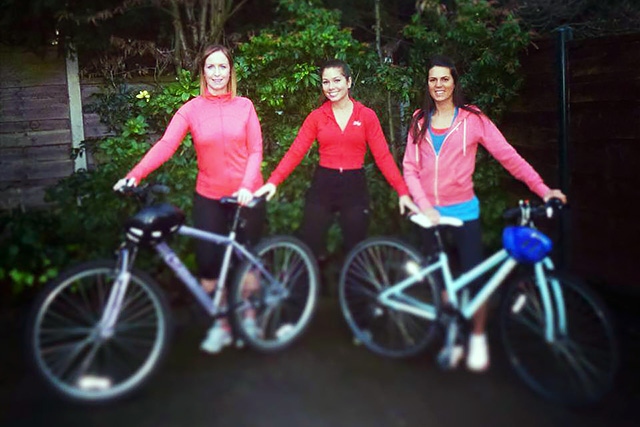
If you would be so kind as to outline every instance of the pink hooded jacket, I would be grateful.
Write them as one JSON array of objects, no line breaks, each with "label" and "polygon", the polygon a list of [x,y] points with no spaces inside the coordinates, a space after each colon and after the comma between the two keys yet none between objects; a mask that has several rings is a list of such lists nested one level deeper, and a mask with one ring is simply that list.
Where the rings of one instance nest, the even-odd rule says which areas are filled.
[{"label": "pink hooded jacket", "polygon": [[[412,132],[409,132],[403,164],[403,173],[411,195],[418,207],[422,210],[435,206],[446,206],[467,201],[474,197],[473,183],[472,178],[475,167],[478,144],[482,144],[513,176],[526,184],[530,190],[542,198],[550,190],[539,175],[516,151],[507,141],[491,120],[483,114],[476,114],[461,108],[445,139],[437,156],[428,132],[425,133],[425,139],[418,144],[414,144]],[[423,120],[419,125],[425,125]]]}]

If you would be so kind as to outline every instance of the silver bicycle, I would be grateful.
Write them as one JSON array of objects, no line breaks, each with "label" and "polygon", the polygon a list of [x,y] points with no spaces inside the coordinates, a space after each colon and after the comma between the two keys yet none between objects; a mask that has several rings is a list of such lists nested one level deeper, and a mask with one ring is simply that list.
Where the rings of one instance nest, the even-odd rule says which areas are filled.
[{"label": "silver bicycle", "polygon": [[[256,198],[249,207],[240,207],[234,198],[223,198],[223,203],[237,203],[233,223],[229,235],[220,235],[199,230],[184,224],[185,217],[181,209],[166,203],[154,203],[157,194],[168,191],[166,187],[155,185],[130,190],[145,206],[125,222],[125,239],[117,251],[117,259],[91,261],[67,270],[46,286],[36,299],[32,309],[28,331],[28,345],[35,370],[48,386],[64,398],[79,402],[105,402],[124,397],[136,391],[148,381],[167,352],[171,329],[170,310],[163,292],[154,279],[134,265],[139,250],[144,247],[152,248],[187,288],[212,319],[228,315],[236,335],[252,348],[265,353],[283,350],[301,336],[311,321],[317,301],[319,285],[318,268],[313,254],[305,244],[292,236],[271,236],[250,249],[237,242],[236,234],[241,222],[240,211],[265,201]],[[171,235],[180,235],[212,242],[226,247],[216,290],[212,295],[207,294],[167,242]],[[248,328],[243,321],[250,311],[257,327]],[[236,271],[231,283],[227,286],[232,265]],[[224,304],[223,289],[228,289],[228,302]]]}]

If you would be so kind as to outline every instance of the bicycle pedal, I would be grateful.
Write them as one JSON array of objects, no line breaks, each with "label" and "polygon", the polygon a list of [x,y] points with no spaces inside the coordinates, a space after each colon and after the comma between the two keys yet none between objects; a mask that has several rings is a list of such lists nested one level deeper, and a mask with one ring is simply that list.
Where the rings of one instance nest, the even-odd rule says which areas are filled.
[{"label": "bicycle pedal", "polygon": [[451,348],[445,348],[438,354],[437,358],[437,362],[440,368],[444,370],[452,370],[458,367],[464,356],[464,349],[461,345],[456,345]]},{"label": "bicycle pedal", "polygon": [[371,332],[366,330],[364,331],[363,332],[363,339],[360,339],[356,336],[353,337],[353,343],[356,347],[357,346],[363,345],[363,340],[369,340],[369,342],[372,338]]}]

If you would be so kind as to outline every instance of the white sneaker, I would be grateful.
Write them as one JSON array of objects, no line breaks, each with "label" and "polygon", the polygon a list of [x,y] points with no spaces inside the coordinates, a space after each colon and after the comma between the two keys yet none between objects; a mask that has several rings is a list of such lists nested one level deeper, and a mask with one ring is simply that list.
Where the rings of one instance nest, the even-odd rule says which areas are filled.
[{"label": "white sneaker", "polygon": [[201,343],[200,349],[211,354],[215,354],[220,352],[222,348],[231,344],[232,340],[231,334],[229,330],[219,326],[216,324],[210,328],[205,339]]},{"label": "white sneaker", "polygon": [[486,334],[471,334],[469,340],[467,360],[467,368],[472,371],[477,372],[483,372],[487,370],[489,366],[489,352]]}]

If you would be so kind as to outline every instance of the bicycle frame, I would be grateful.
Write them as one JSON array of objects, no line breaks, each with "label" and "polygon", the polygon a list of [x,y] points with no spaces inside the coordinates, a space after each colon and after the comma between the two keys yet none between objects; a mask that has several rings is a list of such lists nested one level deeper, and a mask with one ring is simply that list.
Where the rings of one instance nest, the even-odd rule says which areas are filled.
[{"label": "bicycle frame", "polygon": [[[404,290],[420,282],[431,273],[441,271],[449,302],[453,308],[459,311],[465,319],[470,319],[476,312],[490,297],[514,269],[519,264],[505,249],[501,249],[470,270],[453,279],[450,269],[448,255],[443,251],[439,252],[435,261],[421,268],[409,265],[406,269],[411,270],[412,275],[380,293],[377,299],[381,304],[395,310],[406,312],[425,319],[434,320],[438,317],[437,309],[406,294]],[[541,261],[534,264],[536,284],[541,294],[545,317],[545,339],[551,343],[556,337],[556,324],[554,313],[557,313],[557,331],[561,334],[566,333],[566,319],[562,294],[558,281],[552,277],[548,282],[545,270],[554,271],[554,265],[550,258],[546,257]],[[493,269],[497,269],[470,301],[467,299],[464,292],[471,282]],[[552,296],[555,302],[555,308],[552,302]]]},{"label": "bicycle frame", "polygon": [[[164,241],[157,243],[153,247],[163,261],[189,290],[210,316],[218,316],[225,315],[228,311],[221,308],[221,300],[228,276],[232,253],[235,251],[239,258],[248,260],[271,285],[278,284],[276,280],[257,257],[236,240],[236,232],[232,230],[227,236],[217,234],[182,225],[176,232],[178,234],[226,246],[219,278],[215,293],[212,297],[202,289],[198,280],[184,264],[172,248]],[[118,268],[118,274],[103,316],[103,330],[111,331],[117,320],[130,276],[130,272],[133,262],[133,253],[137,250],[124,245],[120,250]],[[271,298],[278,298],[281,291],[277,286],[270,286],[266,300],[268,304]]]}]

